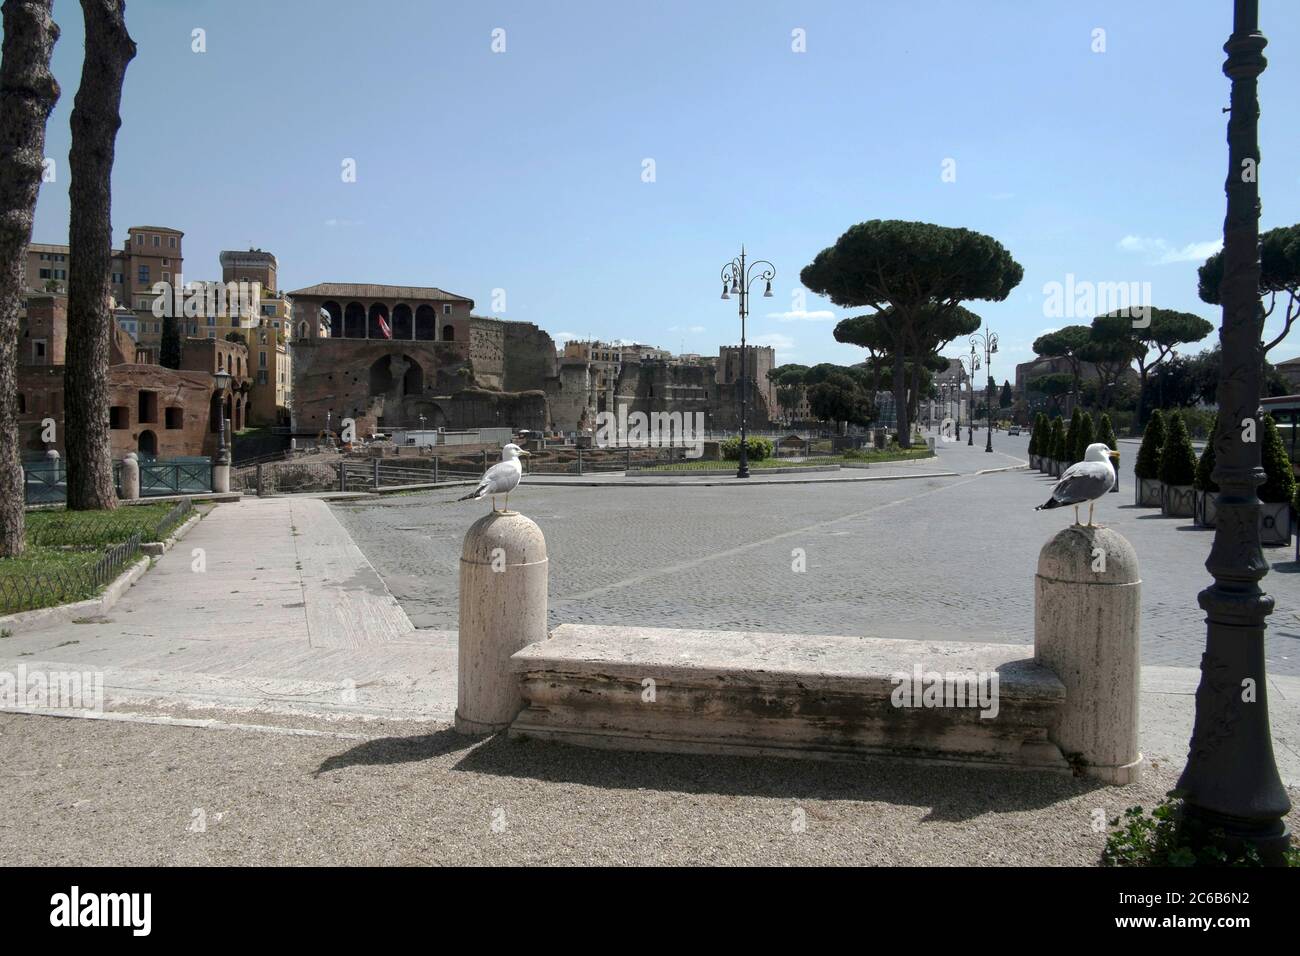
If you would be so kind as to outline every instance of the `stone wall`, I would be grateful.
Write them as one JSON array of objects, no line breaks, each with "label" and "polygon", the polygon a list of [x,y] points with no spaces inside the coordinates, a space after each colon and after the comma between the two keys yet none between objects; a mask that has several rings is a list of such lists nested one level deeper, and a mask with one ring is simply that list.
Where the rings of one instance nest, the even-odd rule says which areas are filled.
[{"label": "stone wall", "polygon": [[[218,441],[215,411],[212,404],[213,380],[206,372],[174,370],[155,365],[123,364],[109,367],[111,455],[118,460],[129,452],[152,448],[154,456],[165,459],[181,456],[210,456],[216,453]],[[19,423],[20,446],[24,455],[32,455],[52,447],[63,453],[64,366],[28,366],[18,370],[18,389],[21,396]],[[49,447],[42,440],[42,421],[48,417],[56,420],[55,442]]]}]

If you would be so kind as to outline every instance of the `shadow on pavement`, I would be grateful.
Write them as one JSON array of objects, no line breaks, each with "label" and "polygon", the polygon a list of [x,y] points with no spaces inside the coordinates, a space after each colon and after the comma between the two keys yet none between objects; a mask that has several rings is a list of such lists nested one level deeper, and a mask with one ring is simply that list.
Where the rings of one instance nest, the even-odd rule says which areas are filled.
[{"label": "shadow on pavement", "polygon": [[425,736],[372,740],[326,760],[316,774],[344,767],[429,759],[464,748],[468,750],[454,766],[455,771],[553,783],[574,784],[605,790],[641,790],[671,793],[873,802],[929,808],[928,821],[961,821],[993,813],[1043,808],[1103,788],[1094,781],[1053,773],[1005,769],[911,764],[882,758],[856,763],[753,757],[643,753],[579,748],[543,741],[513,740],[502,733],[478,742],[459,736],[449,729]]}]

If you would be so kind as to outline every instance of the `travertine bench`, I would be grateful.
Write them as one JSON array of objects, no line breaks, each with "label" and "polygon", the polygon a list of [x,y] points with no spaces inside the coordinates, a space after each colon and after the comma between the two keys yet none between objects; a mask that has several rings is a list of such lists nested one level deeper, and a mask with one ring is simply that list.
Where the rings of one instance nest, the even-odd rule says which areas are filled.
[{"label": "travertine bench", "polygon": [[[510,736],[550,739],[584,746],[653,751],[781,755],[838,760],[878,754],[920,760],[1070,770],[1059,748],[1048,739],[1048,728],[1065,701],[1065,687],[1052,671],[1034,662],[1033,646],[898,639],[580,625],[566,624],[555,629],[547,640],[528,645],[510,657],[526,705],[510,726]],[[949,675],[947,706],[898,706],[905,685],[934,674]],[[961,678],[983,677],[988,690],[997,677],[996,714],[982,718],[978,699],[959,703],[958,690],[967,690]]]}]

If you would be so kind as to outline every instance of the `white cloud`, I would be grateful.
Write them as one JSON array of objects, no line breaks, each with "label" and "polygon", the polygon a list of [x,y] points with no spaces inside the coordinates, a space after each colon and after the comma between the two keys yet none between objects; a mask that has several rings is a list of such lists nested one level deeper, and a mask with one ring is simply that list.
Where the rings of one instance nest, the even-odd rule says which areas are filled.
[{"label": "white cloud", "polygon": [[1168,241],[1162,238],[1126,235],[1116,244],[1119,250],[1144,256],[1148,262],[1155,264],[1166,264],[1180,262],[1200,262],[1222,249],[1222,241],[1217,239],[1207,241],[1190,243],[1178,248],[1172,247]]},{"label": "white cloud", "polygon": [[828,310],[811,311],[803,310],[790,310],[792,311],[768,313],[766,318],[774,318],[784,321],[827,321],[835,318],[834,313]]},{"label": "white cloud", "polygon": [[562,331],[552,335],[553,340],[561,343],[569,341],[577,340],[579,336],[571,332]]},{"label": "white cloud", "polygon": [[705,333],[706,329],[704,326],[696,325],[691,327],[687,330],[693,334],[700,334]]},{"label": "white cloud", "polygon": [[331,228],[338,227],[349,227],[362,225],[364,223],[359,220],[354,220],[339,218],[332,218],[324,221],[324,225]]}]

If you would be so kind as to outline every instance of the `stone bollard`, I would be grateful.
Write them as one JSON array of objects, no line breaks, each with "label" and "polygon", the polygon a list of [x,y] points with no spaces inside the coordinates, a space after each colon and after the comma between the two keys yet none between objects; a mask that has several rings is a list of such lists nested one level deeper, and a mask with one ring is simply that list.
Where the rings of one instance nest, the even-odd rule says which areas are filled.
[{"label": "stone bollard", "polygon": [[1142,756],[1138,748],[1140,580],[1136,555],[1130,543],[1115,531],[1101,527],[1070,526],[1057,534],[1041,549],[1035,581],[1035,660],[1055,672],[1067,689],[1064,706],[1048,733],[1069,761],[1077,763],[1085,774],[1112,784],[1129,784],[1140,779]]},{"label": "stone bollard", "polygon": [[135,500],[140,498],[140,471],[137,454],[132,452],[127,454],[123,460],[121,474],[122,500]]},{"label": "stone bollard", "polygon": [[213,463],[212,470],[212,491],[216,493],[228,493],[230,489],[230,463],[217,458]]},{"label": "stone bollard", "polygon": [[506,728],[523,706],[517,678],[508,661],[518,649],[547,639],[548,562],[544,537],[537,524],[514,511],[490,513],[474,523],[466,534],[460,563],[458,663],[458,696],[455,717],[455,731],[468,735],[492,733]]}]

